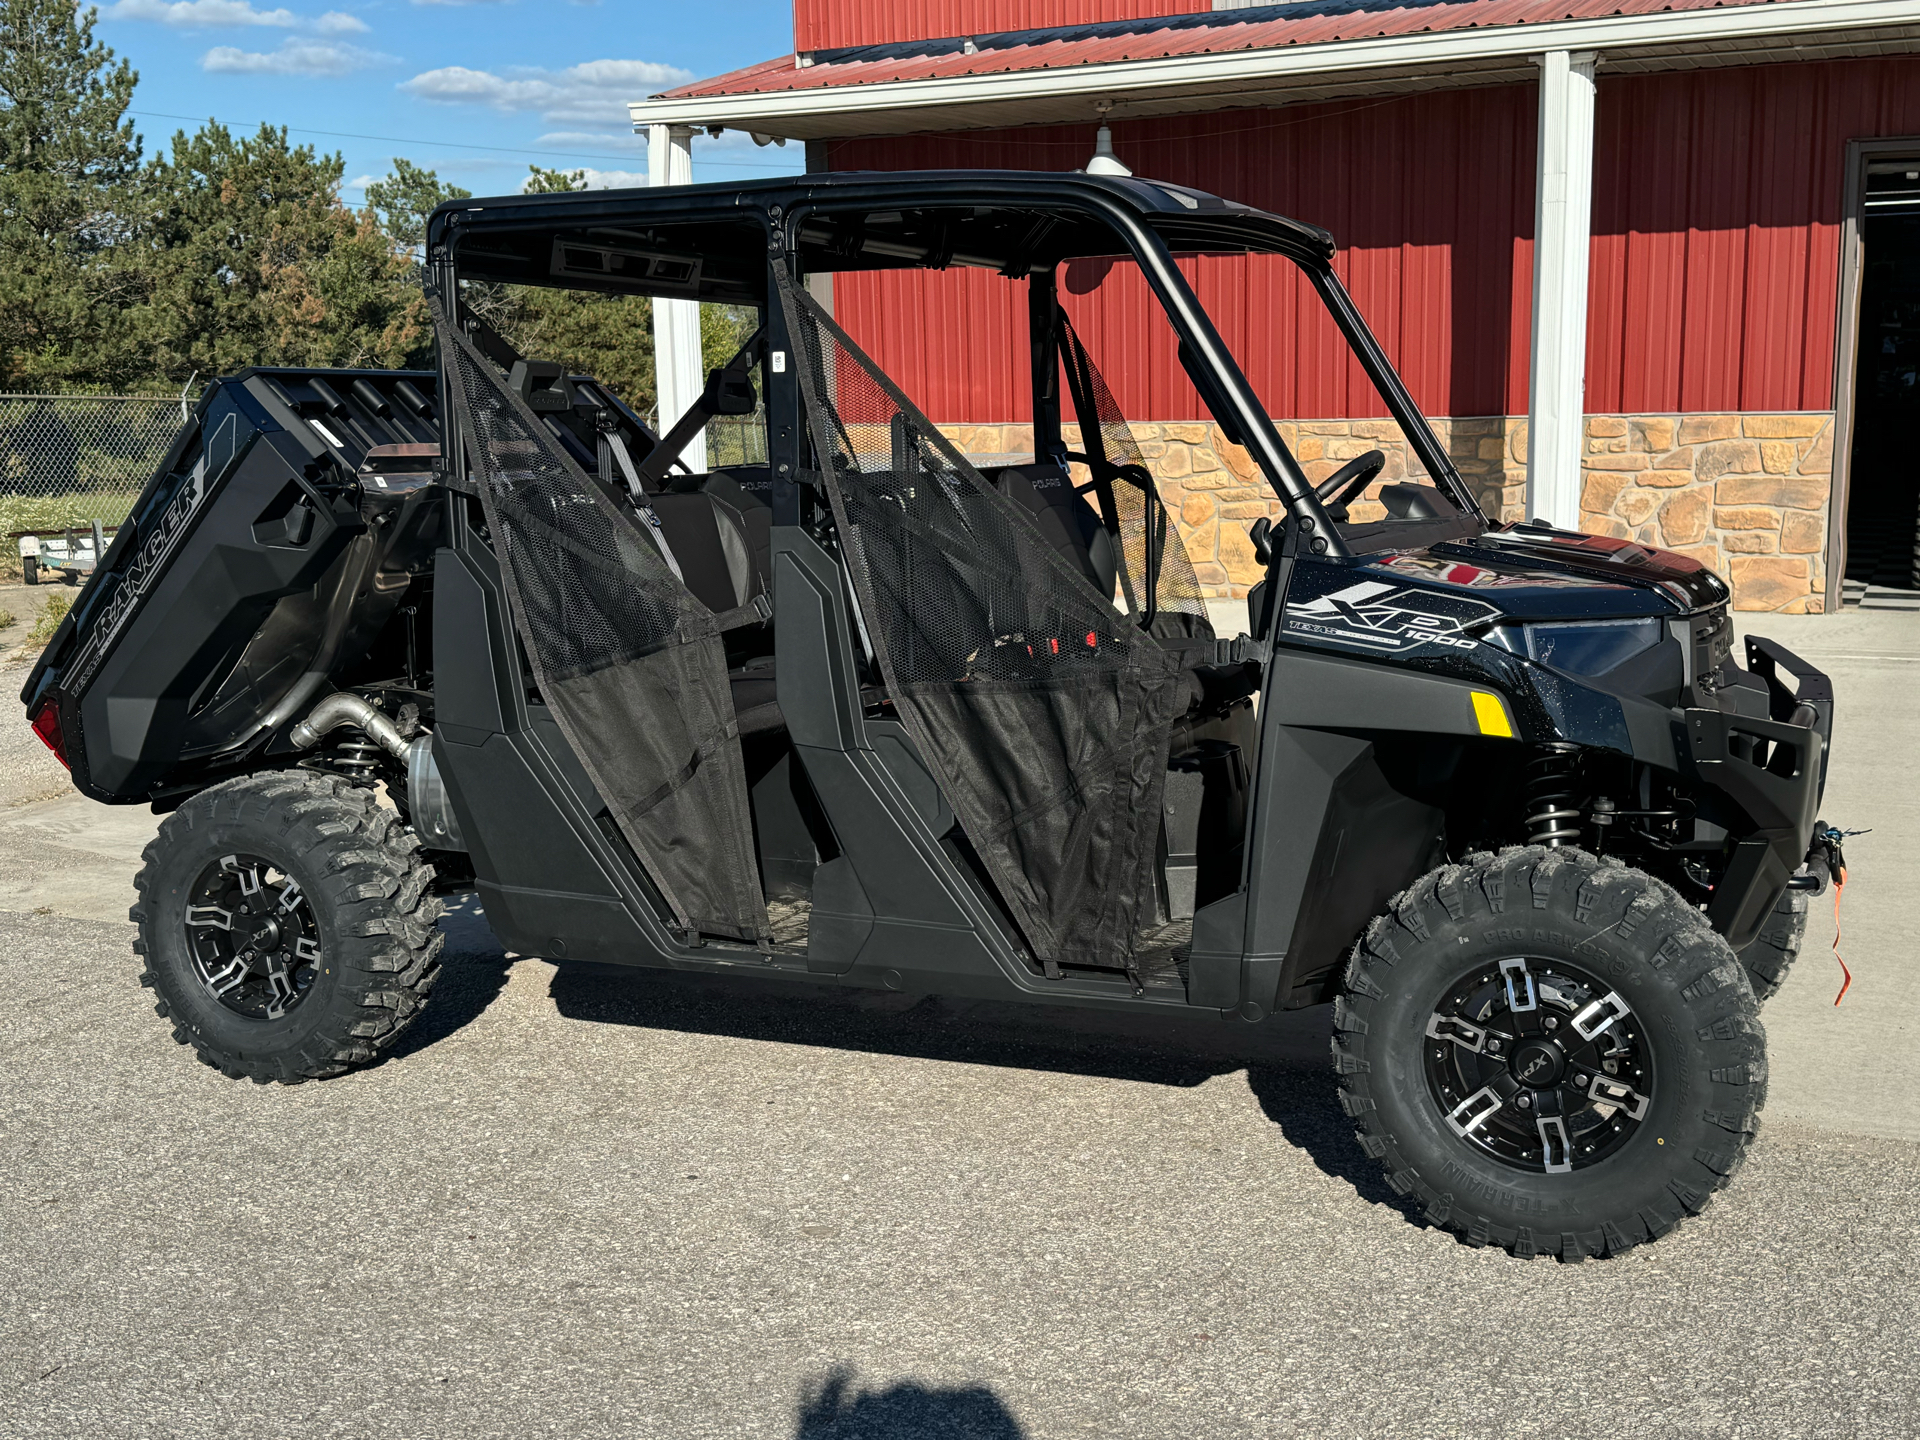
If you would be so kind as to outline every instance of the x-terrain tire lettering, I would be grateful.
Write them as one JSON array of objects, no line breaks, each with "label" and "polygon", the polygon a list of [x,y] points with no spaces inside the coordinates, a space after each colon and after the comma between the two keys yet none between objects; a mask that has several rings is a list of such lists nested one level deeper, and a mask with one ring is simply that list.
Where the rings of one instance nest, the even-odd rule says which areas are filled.
[{"label": "x-terrain tire lettering", "polygon": [[144,854],[131,918],[140,928],[133,948],[146,960],[140,983],[155,990],[157,1014],[174,1022],[174,1038],[228,1077],[293,1084],[373,1061],[417,1018],[438,974],[442,938],[435,926],[442,903],[428,892],[435,872],[419,858],[417,840],[369,789],[336,776],[287,771],[233,780],[196,795],[168,817]]},{"label": "x-terrain tire lettering", "polygon": [[1336,1008],[1333,1050],[1343,1108],[1357,1122],[1359,1144],[1384,1165],[1390,1187],[1420,1203],[1427,1220],[1477,1245],[1498,1245],[1523,1258],[1547,1252],[1567,1261],[1616,1254],[1666,1233],[1738,1172],[1766,1093],[1765,1040],[1747,975],[1726,942],[1666,884],[1637,871],[1570,849],[1518,847],[1433,871],[1396,898],[1355,948]]}]

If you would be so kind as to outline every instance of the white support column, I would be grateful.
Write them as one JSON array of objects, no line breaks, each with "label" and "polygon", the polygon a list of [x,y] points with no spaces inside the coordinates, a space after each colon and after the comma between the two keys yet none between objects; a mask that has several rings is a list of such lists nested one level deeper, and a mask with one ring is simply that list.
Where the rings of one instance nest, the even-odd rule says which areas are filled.
[{"label": "white support column", "polygon": [[[663,435],[698,399],[705,383],[700,328],[700,306],[694,300],[656,298],[652,301],[659,430]],[[655,123],[649,127],[649,186],[692,184],[691,140],[692,129]],[[681,453],[681,459],[690,470],[701,472],[707,469],[705,434],[697,436]]]},{"label": "white support column", "polygon": [[1595,54],[1562,50],[1539,56],[1540,77],[1529,406],[1527,514],[1567,529],[1579,529],[1584,410],[1584,374],[1592,182]]}]

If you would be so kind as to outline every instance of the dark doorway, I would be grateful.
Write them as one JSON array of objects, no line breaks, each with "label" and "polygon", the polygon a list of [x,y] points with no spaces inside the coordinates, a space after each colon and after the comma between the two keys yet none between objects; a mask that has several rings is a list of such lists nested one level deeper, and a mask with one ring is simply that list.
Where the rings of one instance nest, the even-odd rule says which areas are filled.
[{"label": "dark doorway", "polygon": [[1917,304],[1921,299],[1921,217],[1917,157],[1874,157],[1866,163],[1860,213],[1860,294],[1853,394],[1853,425],[1848,457],[1846,600],[1856,603],[1911,601],[1921,582],[1921,411],[1917,407]]}]

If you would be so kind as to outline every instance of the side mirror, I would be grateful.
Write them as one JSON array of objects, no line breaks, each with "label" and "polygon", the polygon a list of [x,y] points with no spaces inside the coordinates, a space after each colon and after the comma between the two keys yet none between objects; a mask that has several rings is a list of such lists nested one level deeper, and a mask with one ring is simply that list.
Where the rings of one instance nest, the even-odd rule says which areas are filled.
[{"label": "side mirror", "polygon": [[758,402],[750,376],[742,370],[716,369],[709,374],[703,396],[703,407],[709,415],[745,415],[753,413]]},{"label": "side mirror", "polygon": [[1273,547],[1271,537],[1272,526],[1269,517],[1263,516],[1254,521],[1249,530],[1249,536],[1256,559],[1263,566],[1270,566],[1273,556]]}]

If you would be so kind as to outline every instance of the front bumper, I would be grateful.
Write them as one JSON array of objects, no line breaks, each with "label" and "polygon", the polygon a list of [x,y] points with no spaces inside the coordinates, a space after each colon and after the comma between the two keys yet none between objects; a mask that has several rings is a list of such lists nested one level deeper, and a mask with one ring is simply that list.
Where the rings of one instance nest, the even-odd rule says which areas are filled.
[{"label": "front bumper", "polygon": [[[1753,941],[1812,846],[1824,784],[1833,718],[1833,693],[1829,678],[1771,640],[1750,636],[1746,643],[1748,670],[1723,666],[1720,683],[1707,695],[1715,704],[1685,709],[1686,760],[1701,781],[1720,790],[1747,815],[1754,828],[1738,840],[1708,907],[1709,922],[1738,950]],[[1795,679],[1791,689],[1782,672]]]}]

